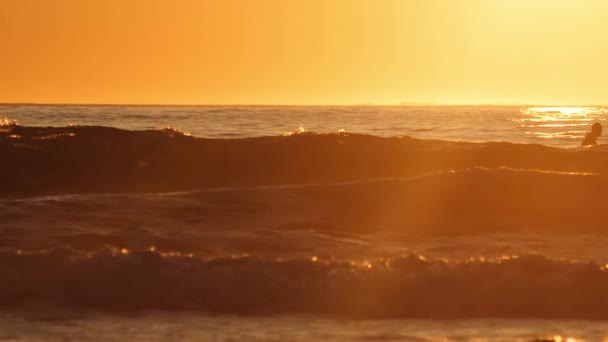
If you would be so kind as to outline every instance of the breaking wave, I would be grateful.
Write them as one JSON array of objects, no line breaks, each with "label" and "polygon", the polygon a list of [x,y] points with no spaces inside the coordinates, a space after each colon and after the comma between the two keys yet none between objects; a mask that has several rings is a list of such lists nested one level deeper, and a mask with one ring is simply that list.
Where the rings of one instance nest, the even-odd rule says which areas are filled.
[{"label": "breaking wave", "polygon": [[243,314],[316,313],[355,317],[461,318],[468,317],[522,317],[608,319],[607,270],[605,195],[608,191],[608,155],[605,146],[568,149],[509,143],[473,143],[393,138],[341,133],[324,135],[298,131],[292,135],[238,139],[207,139],[191,137],[170,129],[159,131],[127,131],[104,127],[24,127],[13,123],[0,125],[0,270],[0,308],[53,306],[110,311],[157,310],[194,310],[215,313]]},{"label": "breaking wave", "polygon": [[598,264],[550,260],[540,256],[526,256],[496,260],[472,260],[460,262],[429,260],[417,255],[359,263],[317,259],[271,260],[252,257],[200,259],[182,255],[167,256],[153,251],[131,252],[106,250],[91,254],[81,254],[61,249],[42,253],[26,254],[0,253],[0,262],[3,278],[0,288],[0,305],[4,307],[42,307],[50,305],[71,308],[117,311],[162,310],[193,310],[211,313],[256,315],[261,314],[306,313],[325,314],[363,318],[460,318],[483,317],[524,317],[594,319],[608,319],[608,296],[605,290],[608,285],[608,272]]}]

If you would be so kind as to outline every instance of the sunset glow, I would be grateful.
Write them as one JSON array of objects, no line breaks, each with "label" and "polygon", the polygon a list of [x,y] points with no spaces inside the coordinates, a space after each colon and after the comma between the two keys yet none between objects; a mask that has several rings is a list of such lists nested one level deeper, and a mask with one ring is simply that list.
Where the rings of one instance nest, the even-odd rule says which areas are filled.
[{"label": "sunset glow", "polygon": [[1,335],[13,341],[198,341],[215,340],[350,341],[361,340],[495,342],[505,341],[608,342],[608,217],[605,213],[608,190],[607,0],[0,0],[0,305]]},{"label": "sunset glow", "polygon": [[70,0],[1,0],[0,5],[0,40],[4,44],[0,59],[0,102],[90,103],[258,104],[389,104],[412,103],[477,104],[484,103],[603,104],[608,70],[605,66],[608,54],[604,38],[608,32],[605,18],[608,2],[597,0],[568,1],[478,0],[455,1],[429,0],[364,0],[258,1],[236,0],[221,1],[193,0],[166,1]]}]

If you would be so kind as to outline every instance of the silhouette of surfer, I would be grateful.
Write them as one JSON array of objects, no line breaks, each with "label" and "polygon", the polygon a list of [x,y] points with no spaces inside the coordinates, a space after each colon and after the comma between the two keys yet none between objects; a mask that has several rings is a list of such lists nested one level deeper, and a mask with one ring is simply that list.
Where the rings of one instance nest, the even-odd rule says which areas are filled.
[{"label": "silhouette of surfer", "polygon": [[601,136],[602,134],[602,127],[601,123],[597,122],[592,125],[592,127],[591,132],[586,134],[584,140],[583,138],[582,146],[597,145],[597,138]]}]

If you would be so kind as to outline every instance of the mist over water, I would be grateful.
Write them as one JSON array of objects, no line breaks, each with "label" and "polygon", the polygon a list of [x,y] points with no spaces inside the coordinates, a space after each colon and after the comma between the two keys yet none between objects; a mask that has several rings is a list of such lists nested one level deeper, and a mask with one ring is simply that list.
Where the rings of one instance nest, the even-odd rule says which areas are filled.
[{"label": "mist over water", "polygon": [[343,130],[349,133],[356,133],[387,137],[410,136],[414,138],[480,142],[493,141],[503,141],[519,143],[533,143],[564,147],[577,146],[593,122],[606,122],[608,118],[608,109],[603,107],[538,107],[504,106],[344,106],[135,106],[22,105],[0,105],[0,117],[7,117],[27,126],[56,126],[79,125],[116,127],[130,130],[159,129],[170,127],[197,137],[220,138],[234,138],[281,135],[302,128],[308,131],[320,133],[333,133]]}]

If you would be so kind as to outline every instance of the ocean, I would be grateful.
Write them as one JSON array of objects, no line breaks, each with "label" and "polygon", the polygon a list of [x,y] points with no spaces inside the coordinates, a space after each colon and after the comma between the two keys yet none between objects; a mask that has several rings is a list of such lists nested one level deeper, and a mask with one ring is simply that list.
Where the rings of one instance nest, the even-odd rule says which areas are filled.
[{"label": "ocean", "polygon": [[420,139],[479,142],[498,141],[567,147],[578,146],[592,122],[606,122],[608,118],[608,107],[476,106],[247,106],[132,106],[36,105],[0,105],[0,118],[8,118],[26,126],[65,126],[72,125],[95,126],[107,126],[130,130],[157,130],[169,127],[196,137],[215,138],[239,138],[282,135],[301,130],[318,133],[333,133],[342,132],[388,137],[409,136]]},{"label": "ocean", "polygon": [[1,105],[0,116],[0,341],[238,341],[353,341],[608,341],[608,218],[605,213],[608,184],[608,146],[602,137],[594,147],[579,147],[593,122],[607,123],[608,107],[464,106],[377,107],[371,106],[139,106]]}]

